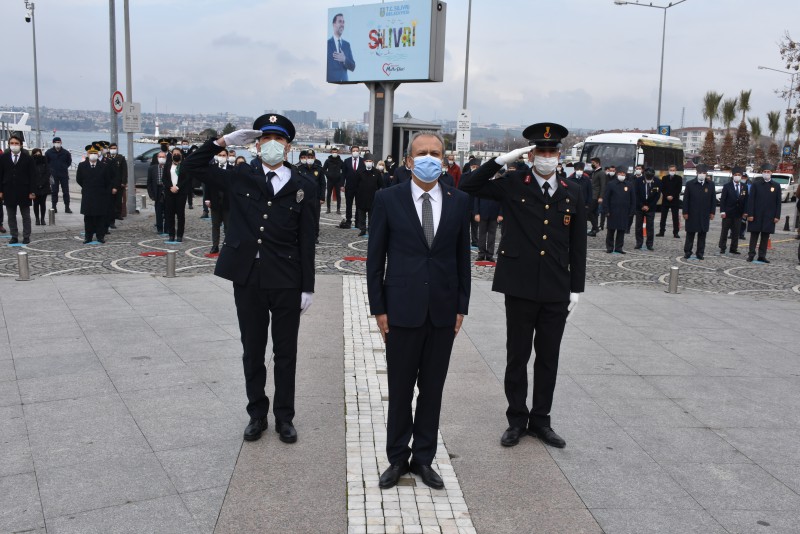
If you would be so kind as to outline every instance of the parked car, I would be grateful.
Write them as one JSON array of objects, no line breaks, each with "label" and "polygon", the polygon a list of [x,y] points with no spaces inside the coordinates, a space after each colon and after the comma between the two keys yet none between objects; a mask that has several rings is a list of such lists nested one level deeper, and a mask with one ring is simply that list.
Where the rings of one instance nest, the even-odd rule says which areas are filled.
[{"label": "parked car", "polygon": [[782,202],[787,202],[795,200],[795,194],[797,189],[798,183],[791,174],[774,172],[772,176],[773,180],[780,184],[782,193]]},{"label": "parked car", "polygon": [[[135,183],[136,187],[146,188],[147,183],[147,177],[148,169],[151,163],[153,156],[162,150],[158,147],[149,149],[134,158],[134,169]],[[195,194],[202,194],[202,185],[196,178],[192,183]]]}]

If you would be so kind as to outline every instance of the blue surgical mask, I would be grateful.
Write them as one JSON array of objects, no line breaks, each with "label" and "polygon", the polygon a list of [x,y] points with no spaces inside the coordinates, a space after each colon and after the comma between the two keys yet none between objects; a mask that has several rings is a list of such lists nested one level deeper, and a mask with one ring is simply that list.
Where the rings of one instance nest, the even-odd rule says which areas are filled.
[{"label": "blue surgical mask", "polygon": [[271,166],[277,165],[284,160],[285,148],[279,141],[271,140],[260,145],[261,154],[260,156],[263,162]]},{"label": "blue surgical mask", "polygon": [[432,156],[427,155],[423,156],[414,157],[414,163],[413,174],[421,181],[425,183],[431,183],[437,180],[442,175],[442,160]]}]

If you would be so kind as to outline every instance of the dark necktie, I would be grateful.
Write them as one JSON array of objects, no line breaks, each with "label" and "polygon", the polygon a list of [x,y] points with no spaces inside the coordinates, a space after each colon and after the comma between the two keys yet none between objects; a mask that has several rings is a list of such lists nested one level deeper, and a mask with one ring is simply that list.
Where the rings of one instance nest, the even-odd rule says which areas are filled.
[{"label": "dark necktie", "polygon": [[544,195],[547,198],[551,197],[550,196],[549,192],[550,186],[549,182],[545,181],[542,187]]},{"label": "dark necktie", "polygon": [[737,198],[740,194],[739,185],[738,184],[735,186],[736,192]]},{"label": "dark necktie", "polygon": [[422,196],[423,200],[422,209],[422,224],[425,237],[429,247],[432,245],[434,238],[434,231],[433,212],[429,193],[425,192]]},{"label": "dark necktie", "polygon": [[646,183],[646,199],[650,197],[649,196],[650,187],[649,183]]},{"label": "dark necktie", "polygon": [[271,181],[273,177],[277,176],[277,174],[273,171],[269,171],[266,176],[267,176],[267,186],[269,198],[273,198],[275,194],[273,185],[272,185]]},{"label": "dark necktie", "polygon": [[16,165],[18,160],[18,158],[19,156],[15,154],[14,157],[14,162],[13,160],[14,165]]},{"label": "dark necktie", "polygon": [[340,54],[341,52],[341,39],[338,39],[336,40],[337,44],[337,50]]}]

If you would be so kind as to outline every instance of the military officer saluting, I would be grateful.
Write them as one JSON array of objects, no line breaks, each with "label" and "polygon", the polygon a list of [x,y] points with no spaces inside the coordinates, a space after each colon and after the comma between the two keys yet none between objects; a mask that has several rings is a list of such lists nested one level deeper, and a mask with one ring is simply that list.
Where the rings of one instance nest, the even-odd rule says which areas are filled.
[{"label": "military officer saluting", "polygon": [[[306,194],[306,182],[285,160],[296,131],[290,119],[277,114],[265,114],[256,119],[251,130],[239,130],[215,140],[209,140],[185,160],[184,167],[202,182],[225,191],[231,205],[225,238],[215,269],[215,275],[232,281],[243,348],[243,362],[250,421],[244,432],[244,440],[258,440],[268,425],[269,400],[265,393],[266,376],[265,355],[270,319],[272,323],[275,395],[272,409],[281,442],[292,443],[298,439],[293,425],[298,331],[301,314],[312,304],[315,278],[314,211],[318,202],[314,196]],[[245,145],[254,142],[259,153],[260,164],[237,166],[230,174],[212,172],[208,163],[225,145]]]},{"label": "military officer saluting", "polygon": [[[509,427],[500,439],[503,446],[515,446],[525,433],[534,435],[547,444],[561,448],[566,442],[551,429],[550,414],[557,373],[560,345],[568,314],[578,302],[580,293],[584,291],[586,263],[586,203],[580,187],[555,177],[556,164],[559,160],[561,141],[568,133],[567,129],[555,123],[537,123],[526,128],[522,134],[536,146],[525,147],[492,159],[473,172],[461,177],[460,189],[477,197],[501,201],[505,225],[492,290],[505,294],[507,337],[507,364],[504,383],[508,403],[507,416]],[[491,180],[503,165],[515,161],[526,153],[533,162],[532,170],[526,166]],[[533,400],[530,411],[527,406],[527,365],[533,348],[535,348]]]},{"label": "military officer saluting", "polygon": [[781,202],[782,196],[780,184],[772,180],[772,173],[775,169],[773,165],[767,163],[762,166],[761,170],[763,181],[754,181],[751,187],[746,209],[747,229],[750,234],[749,250],[747,261],[752,262],[758,245],[758,253],[757,262],[770,263],[766,258],[769,236],[775,232],[775,225],[779,222],[781,214]]}]

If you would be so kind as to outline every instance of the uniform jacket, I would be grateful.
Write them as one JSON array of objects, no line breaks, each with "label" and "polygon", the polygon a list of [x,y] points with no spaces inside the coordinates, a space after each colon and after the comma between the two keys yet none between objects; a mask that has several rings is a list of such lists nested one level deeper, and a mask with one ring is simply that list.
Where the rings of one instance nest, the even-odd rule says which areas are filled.
[{"label": "uniform jacket", "polygon": [[300,176],[309,184],[305,189],[305,192],[313,198],[316,198],[320,201],[325,200],[326,185],[324,172],[322,166],[316,163],[310,167],[306,165],[299,164],[294,167]]},{"label": "uniform jacket", "polygon": [[118,190],[128,184],[128,171],[126,158],[120,154],[115,155],[117,156],[110,156],[105,159],[105,161],[110,167],[112,176],[112,180]]},{"label": "uniform jacket", "polygon": [[349,42],[341,38],[341,51],[346,58],[344,63],[333,59],[333,54],[337,48],[333,36],[327,40],[327,82],[344,82],[348,81],[348,70],[352,72],[355,68],[355,63]]},{"label": "uniform jacket", "polygon": [[37,197],[46,197],[51,191],[51,173],[45,156],[34,156],[34,161],[36,168],[36,173],[34,183],[34,192]]},{"label": "uniform jacket", "polygon": [[357,169],[353,170],[353,158],[349,157],[344,160],[343,173],[345,190],[348,194],[355,190],[350,187],[356,179],[357,172],[365,170],[364,160],[361,155],[358,159]]},{"label": "uniform jacket", "polygon": [[591,178],[585,172],[579,179],[574,172],[566,179],[580,188],[585,204],[586,202],[587,207],[592,198],[593,191]]},{"label": "uniform jacket", "polygon": [[[305,181],[293,168],[291,178],[273,198],[268,193],[266,176],[262,166],[238,166],[228,175],[210,172],[209,160],[219,151],[219,147],[211,139],[185,159],[183,166],[196,178],[207,185],[222,188],[229,197],[230,211],[225,240],[216,264],[215,274],[244,286],[255,263],[259,266],[262,289],[298,288],[303,292],[314,292],[315,224],[313,210],[318,202],[314,196],[306,194]],[[257,253],[261,260],[256,262]]]},{"label": "uniform jacket", "polygon": [[407,183],[382,190],[376,194],[371,218],[366,269],[370,312],[374,314],[388,314],[388,323],[393,326],[412,328],[421,326],[428,316],[435,327],[448,327],[454,325],[458,314],[468,314],[471,281],[468,214],[469,196],[442,183],[437,185],[442,191],[442,209],[440,222],[431,247],[428,246],[412,197],[411,184]]},{"label": "uniform jacket", "polygon": [[658,205],[658,201],[661,196],[661,181],[654,177],[649,186],[649,195],[646,195],[647,191],[647,184],[644,177],[640,177],[635,180],[636,207],[636,211],[644,213],[641,208],[646,204],[648,207],[648,213],[655,213]]},{"label": "uniform jacket", "polygon": [[771,233],[775,233],[775,227],[774,218],[780,218],[781,212],[781,186],[774,179],[769,182],[763,181],[758,181],[754,182],[751,188],[746,210],[747,216],[755,219],[747,224],[747,231],[752,232]]},{"label": "uniform jacket", "polygon": [[633,182],[628,181],[620,182],[615,177],[612,182],[611,179],[606,187],[602,205],[602,210],[606,215],[606,227],[611,230],[621,230],[627,232],[629,228],[630,218],[634,214],[636,205],[635,187]]},{"label": "uniform jacket", "polygon": [[696,179],[688,181],[684,190],[683,207],[682,211],[684,215],[688,214],[688,218],[685,222],[685,232],[708,232],[710,223],[710,215],[715,213],[716,209],[716,195],[714,183],[710,180],[706,180],[702,186]]},{"label": "uniform jacket", "polygon": [[342,185],[343,169],[343,161],[341,157],[337,157],[329,156],[326,160],[323,169],[329,184],[340,186]]},{"label": "uniform jacket", "polygon": [[13,153],[9,150],[0,155],[0,180],[3,196],[3,203],[7,206],[30,206],[32,202],[28,195],[33,194],[36,175],[36,165],[31,155],[25,150],[21,150],[17,164],[13,164]]},{"label": "uniform jacket", "polygon": [[740,191],[737,197],[734,181],[730,181],[723,186],[720,199],[720,214],[725,213],[727,218],[740,218],[744,213],[747,205],[748,193],[748,189],[745,184],[740,183],[739,186]]},{"label": "uniform jacket", "polygon": [[601,167],[592,172],[591,176],[592,188],[592,199],[597,200],[603,197],[609,178],[605,170]]},{"label": "uniform jacket", "polygon": [[[662,205],[670,207],[680,207],[681,205],[680,194],[683,188],[683,178],[677,173],[670,177],[668,173],[661,178]],[[672,202],[667,199],[668,195],[673,197]]]},{"label": "uniform jacket", "polygon": [[81,188],[82,195],[80,213],[84,215],[93,216],[107,216],[110,202],[111,178],[110,169],[105,163],[97,162],[93,169],[88,159],[79,164],[76,173],[76,181]]},{"label": "uniform jacket", "polygon": [[567,302],[571,292],[583,293],[585,284],[587,243],[585,202],[579,188],[561,180],[551,197],[547,200],[529,169],[508,173],[496,179],[490,179],[502,168],[492,158],[475,171],[462,175],[460,186],[462,190],[477,197],[497,200],[502,204],[504,232],[500,245],[492,290],[510,295],[541,302]]},{"label": "uniform jacket", "polygon": [[357,173],[356,180],[354,184],[356,202],[359,209],[368,210],[372,210],[375,195],[378,190],[383,188],[383,178],[382,173],[373,167],[371,170],[364,170]]},{"label": "uniform jacket", "polygon": [[45,152],[45,156],[48,162],[49,168],[54,178],[68,178],[68,171],[72,163],[71,153],[63,147],[59,151],[52,147]]}]

